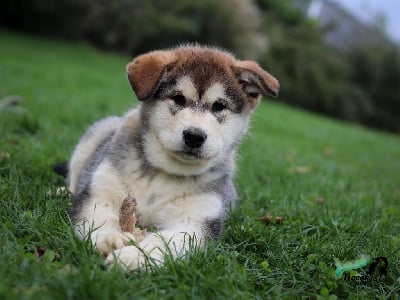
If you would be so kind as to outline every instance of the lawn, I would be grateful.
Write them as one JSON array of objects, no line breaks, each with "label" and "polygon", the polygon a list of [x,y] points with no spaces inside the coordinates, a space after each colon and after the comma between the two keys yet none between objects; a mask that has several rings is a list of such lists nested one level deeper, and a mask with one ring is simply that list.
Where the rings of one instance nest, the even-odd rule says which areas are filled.
[{"label": "lawn", "polygon": [[[81,241],[75,237],[67,214],[71,201],[69,194],[57,193],[57,188],[64,185],[64,180],[51,171],[53,163],[67,161],[75,144],[87,126],[95,120],[110,114],[121,114],[137,102],[125,77],[125,65],[130,58],[100,52],[82,44],[70,44],[0,32],[0,206],[0,299],[201,299],[330,298],[364,299],[376,297],[398,299],[400,294],[400,137],[342,123],[284,106],[277,101],[265,100],[255,112],[250,133],[240,148],[236,181],[239,197],[237,206],[225,224],[223,237],[218,241],[209,243],[204,250],[191,253],[185,260],[167,260],[166,265],[149,272],[124,273],[118,269],[104,270],[102,259],[87,241]],[[388,259],[387,276],[379,276],[379,271],[367,278],[368,267],[352,271],[341,277],[335,275],[335,261],[346,262],[361,258],[364,254],[369,257],[369,266],[374,258],[383,256]],[[258,219],[268,212],[273,216],[268,225]],[[275,221],[276,216],[283,218],[279,225]]]}]

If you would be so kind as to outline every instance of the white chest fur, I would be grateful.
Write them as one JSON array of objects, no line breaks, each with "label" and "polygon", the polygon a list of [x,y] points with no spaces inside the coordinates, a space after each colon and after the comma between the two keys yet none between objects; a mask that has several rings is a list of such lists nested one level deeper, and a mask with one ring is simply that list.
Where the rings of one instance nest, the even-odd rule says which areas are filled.
[{"label": "white chest fur", "polygon": [[[97,205],[106,206],[116,212],[119,211],[123,199],[129,195],[135,198],[137,202],[137,213],[138,223],[145,227],[155,227],[160,229],[172,226],[181,223],[187,223],[200,222],[206,219],[212,219],[216,218],[220,215],[222,208],[222,202],[220,198],[217,194],[210,192],[202,192],[200,186],[205,181],[192,179],[184,179],[166,174],[161,172],[150,176],[141,176],[140,172],[132,172],[130,176],[121,176],[117,170],[108,162],[103,162],[99,167],[93,179],[92,188],[97,193],[101,193],[102,197],[94,197],[98,201]],[[131,168],[138,170],[139,166],[138,162],[131,161]]]}]

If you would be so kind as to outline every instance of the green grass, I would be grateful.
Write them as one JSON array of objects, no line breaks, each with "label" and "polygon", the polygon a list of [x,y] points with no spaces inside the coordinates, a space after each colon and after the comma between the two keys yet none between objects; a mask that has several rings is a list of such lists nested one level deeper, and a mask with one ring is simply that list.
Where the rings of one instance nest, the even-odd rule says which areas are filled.
[{"label": "green grass", "polygon": [[[0,299],[7,299],[181,299],[196,298],[200,299],[331,298],[386,298],[399,299],[400,285],[400,136],[380,133],[319,117],[272,102],[263,102],[254,114],[251,132],[241,147],[236,182],[239,194],[238,205],[225,224],[223,237],[218,242],[212,242],[202,251],[191,253],[187,259],[166,262],[165,266],[149,272],[138,272],[127,275],[115,269],[106,271],[102,266],[102,259],[88,243],[74,237],[67,213],[70,203],[69,195],[56,195],[55,189],[65,183],[50,170],[53,163],[68,160],[75,144],[87,126],[95,120],[110,114],[121,114],[137,102],[123,74],[128,58],[101,53],[82,44],[74,45],[0,32],[0,99],[10,95],[21,95],[21,105],[0,107]],[[355,285],[334,276],[336,258],[343,262],[359,258],[363,253],[371,257],[386,256],[389,262],[388,276],[363,285]],[[283,225],[261,223],[258,218],[267,212],[283,218]],[[316,201],[322,197],[323,203]]]}]

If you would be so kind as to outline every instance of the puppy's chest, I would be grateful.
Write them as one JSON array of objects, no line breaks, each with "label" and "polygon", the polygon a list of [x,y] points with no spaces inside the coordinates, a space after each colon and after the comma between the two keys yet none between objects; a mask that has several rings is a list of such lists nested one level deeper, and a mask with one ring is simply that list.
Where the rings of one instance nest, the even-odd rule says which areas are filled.
[{"label": "puppy's chest", "polygon": [[192,204],[188,198],[197,193],[200,193],[200,188],[192,181],[182,181],[160,174],[150,177],[135,175],[125,178],[124,183],[128,194],[135,198],[137,203],[137,217],[139,225],[148,226],[152,226],[159,227],[168,222],[169,219],[174,219],[178,218],[187,211]]}]

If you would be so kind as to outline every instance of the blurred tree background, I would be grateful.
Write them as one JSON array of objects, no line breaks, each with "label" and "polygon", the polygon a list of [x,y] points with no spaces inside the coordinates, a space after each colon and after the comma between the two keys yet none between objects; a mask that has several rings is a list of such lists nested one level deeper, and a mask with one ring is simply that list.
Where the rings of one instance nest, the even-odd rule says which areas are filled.
[{"label": "blurred tree background", "polygon": [[72,40],[84,40],[102,49],[121,52],[133,56],[154,49],[170,47],[174,45],[189,42],[220,46],[233,52],[241,59],[255,59],[280,80],[282,86],[280,100],[305,109],[342,119],[393,132],[400,132],[400,48],[385,37],[358,42],[356,46],[339,48],[327,44],[324,38],[327,28],[323,28],[315,21],[308,18],[288,0],[204,0],[200,1],[184,0],[65,0],[61,1],[45,0],[2,0],[0,4],[0,26],[11,30]]}]

